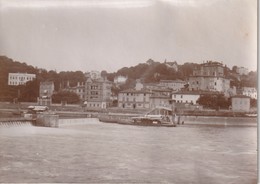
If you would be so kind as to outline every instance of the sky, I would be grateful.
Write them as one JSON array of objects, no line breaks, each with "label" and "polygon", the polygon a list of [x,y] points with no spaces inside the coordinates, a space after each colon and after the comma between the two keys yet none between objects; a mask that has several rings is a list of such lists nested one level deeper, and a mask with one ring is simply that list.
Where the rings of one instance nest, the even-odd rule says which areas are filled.
[{"label": "sky", "polygon": [[166,61],[177,61],[178,65],[187,62],[202,63],[209,60],[222,62],[231,68],[235,65],[245,67],[252,71],[257,71],[257,0],[127,0],[0,0],[0,55],[4,55],[16,61],[24,62],[30,65],[49,70],[64,71],[75,71],[79,70],[85,72],[93,70],[115,72],[120,68],[133,66],[151,59],[162,62]]}]

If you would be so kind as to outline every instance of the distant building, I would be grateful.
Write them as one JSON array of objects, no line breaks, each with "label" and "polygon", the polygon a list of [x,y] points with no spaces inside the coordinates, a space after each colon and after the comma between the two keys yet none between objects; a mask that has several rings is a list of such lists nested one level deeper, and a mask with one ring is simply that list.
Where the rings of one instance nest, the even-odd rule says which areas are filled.
[{"label": "distant building", "polygon": [[178,71],[178,65],[176,61],[172,62],[167,62],[165,61],[166,66],[170,68],[172,68],[176,71]]},{"label": "distant building", "polygon": [[242,94],[249,97],[253,99],[257,99],[257,89],[252,87],[243,87],[242,90]]},{"label": "distant building", "polygon": [[97,80],[103,78],[101,76],[101,72],[97,71],[89,71],[91,72],[87,72],[86,71],[85,76],[87,79],[90,78],[93,80]]},{"label": "distant building", "polygon": [[160,80],[159,84],[162,86],[167,87],[165,88],[169,88],[175,91],[178,91],[182,89],[182,87],[183,89],[186,83],[185,81],[177,79],[178,80]]},{"label": "distant building", "polygon": [[86,80],[85,87],[85,104],[87,109],[94,109],[92,110],[101,109],[105,109],[111,105],[111,97],[112,91],[111,93],[112,82],[111,82],[104,78],[94,80],[90,78]]},{"label": "distant building", "polygon": [[34,80],[36,77],[36,75],[35,74],[21,73],[9,73],[8,76],[8,85],[15,86],[19,85],[23,85],[27,83],[26,82]]},{"label": "distant building", "polygon": [[151,90],[165,88],[159,83],[144,83],[143,86],[143,88]]},{"label": "distant building", "polygon": [[40,82],[39,93],[38,104],[41,105],[51,105],[52,101],[52,96],[54,92],[54,82],[52,81],[47,81],[45,82]]},{"label": "distant building", "polygon": [[200,98],[200,93],[196,91],[178,91],[180,92],[176,92],[172,94],[172,101],[175,103],[183,103],[196,104],[198,99]]},{"label": "distant building", "polygon": [[119,92],[118,97],[118,107],[121,108],[135,109],[139,109],[150,108],[150,103],[149,101],[152,94],[149,90],[142,90],[128,89],[130,90],[126,90]]},{"label": "distant building", "polygon": [[214,91],[223,92],[227,97],[228,95],[228,91],[230,87],[230,79],[226,78],[224,74],[224,67],[222,63],[210,61],[206,61],[208,62],[201,64],[197,69],[196,67],[193,71],[193,75],[189,77],[189,90],[193,91],[197,90],[210,91]]},{"label": "distant building", "polygon": [[135,90],[140,90],[144,88],[144,84],[142,83],[140,79],[137,79],[136,81]]},{"label": "distant building", "polygon": [[203,63],[198,67],[193,69],[193,76],[209,76],[224,77],[224,67],[222,63],[215,61],[207,61]]},{"label": "distant building", "polygon": [[125,84],[128,78],[129,77],[127,77],[120,75],[118,77],[117,75],[114,79],[114,83],[117,85]]},{"label": "distant building", "polygon": [[243,95],[235,95],[237,96],[233,96],[232,99],[232,110],[236,112],[248,112],[250,109],[250,97]]},{"label": "distant building", "polygon": [[85,99],[85,83],[83,82],[79,82],[78,81],[77,86],[67,88],[67,90],[73,92],[77,94],[82,101],[86,100]]},{"label": "distant building", "polygon": [[236,71],[239,75],[248,75],[249,71],[247,68],[243,67],[238,67],[237,66]]},{"label": "distant building", "polygon": [[150,97],[150,108],[160,107],[161,106],[171,108],[171,94],[172,90],[168,89],[155,89],[151,91],[152,93],[152,95]]}]

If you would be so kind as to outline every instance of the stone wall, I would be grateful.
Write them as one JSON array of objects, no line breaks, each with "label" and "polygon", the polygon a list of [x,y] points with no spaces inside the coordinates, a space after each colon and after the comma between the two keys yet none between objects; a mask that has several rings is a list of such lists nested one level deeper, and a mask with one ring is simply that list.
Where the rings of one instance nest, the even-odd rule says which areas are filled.
[{"label": "stone wall", "polygon": [[37,126],[50,127],[54,127],[58,128],[59,126],[59,117],[58,115],[52,114],[43,113],[41,114],[37,114],[37,116],[35,124]]}]

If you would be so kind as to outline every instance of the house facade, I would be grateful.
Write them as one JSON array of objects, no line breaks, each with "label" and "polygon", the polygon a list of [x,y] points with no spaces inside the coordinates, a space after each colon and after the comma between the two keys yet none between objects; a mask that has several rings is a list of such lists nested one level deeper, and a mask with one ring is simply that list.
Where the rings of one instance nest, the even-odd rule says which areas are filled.
[{"label": "house facade", "polygon": [[215,91],[227,93],[230,87],[230,80],[223,77],[207,76],[190,76],[189,79],[189,88],[191,91],[198,90],[211,91]]},{"label": "house facade", "polygon": [[78,81],[77,86],[71,87],[70,86],[67,90],[75,93],[79,96],[80,100],[84,101],[85,99],[85,83],[83,82],[79,82]]},{"label": "house facade", "polygon": [[40,105],[51,105],[52,101],[52,96],[54,92],[54,82],[52,81],[46,81],[44,82],[40,82],[39,92],[38,103]]},{"label": "house facade", "polygon": [[248,75],[249,71],[247,68],[243,67],[238,67],[237,66],[236,71],[239,75]]},{"label": "house facade", "polygon": [[8,85],[14,86],[21,85],[25,85],[26,83],[26,82],[34,80],[36,77],[36,75],[35,74],[21,73],[9,73],[8,76]]},{"label": "house facade", "polygon": [[93,80],[101,79],[102,77],[101,76],[101,72],[97,71],[93,71],[95,70],[88,72],[87,72],[84,74],[87,79],[90,78]]},{"label": "house facade", "polygon": [[242,94],[249,97],[253,99],[257,99],[257,89],[252,87],[243,87],[242,90]]},{"label": "house facade", "polygon": [[237,96],[233,96],[231,100],[232,102],[232,110],[235,112],[249,112],[250,108],[250,97],[243,95],[235,95]]},{"label": "house facade", "polygon": [[226,78],[224,74],[224,67],[222,63],[218,62],[210,61],[206,61],[208,62],[201,64],[197,69],[196,67],[193,71],[193,75],[189,77],[189,90],[194,91],[198,90],[209,91],[215,91],[222,92],[227,96],[229,95],[228,91],[230,87],[230,79]]},{"label": "house facade", "polygon": [[119,92],[118,97],[118,107],[121,108],[135,109],[139,109],[150,108],[150,96],[153,94],[148,90],[142,90],[128,89],[130,90],[126,90]]},{"label": "house facade", "polygon": [[162,89],[155,89],[151,90],[152,94],[150,97],[150,108],[161,107],[159,106],[163,107],[167,107],[170,108],[171,106],[171,96],[172,90],[164,88],[160,88]]},{"label": "house facade", "polygon": [[172,96],[172,101],[175,103],[183,103],[196,104],[198,99],[200,98],[200,93],[195,91],[181,91],[179,92],[173,93]]},{"label": "house facade", "polygon": [[186,82],[182,80],[160,80],[160,82],[159,82],[161,86],[166,87],[164,88],[169,88],[175,91],[178,91],[185,87]]},{"label": "house facade", "polygon": [[114,79],[114,83],[117,85],[125,84],[128,78],[129,77],[127,77],[120,75],[118,77],[117,75]]},{"label": "house facade", "polygon": [[85,100],[84,104],[86,105],[85,109],[94,109],[92,110],[101,109],[105,109],[111,105],[111,101],[110,99],[112,92],[111,93],[112,82],[111,82],[104,78],[94,80],[90,78],[86,80],[85,87]]}]

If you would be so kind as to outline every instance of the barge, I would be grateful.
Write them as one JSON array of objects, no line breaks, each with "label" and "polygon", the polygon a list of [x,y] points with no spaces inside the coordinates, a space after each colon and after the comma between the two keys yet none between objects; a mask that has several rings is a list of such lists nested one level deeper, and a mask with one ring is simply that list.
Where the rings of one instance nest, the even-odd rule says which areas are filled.
[{"label": "barge", "polygon": [[162,107],[158,107],[151,110],[151,111],[144,115],[140,116],[135,116],[133,117],[131,116],[111,114],[100,115],[99,117],[99,121],[107,123],[114,123],[128,125],[147,126],[153,126],[172,127],[176,127],[176,123],[180,118],[176,116],[170,108]]}]

